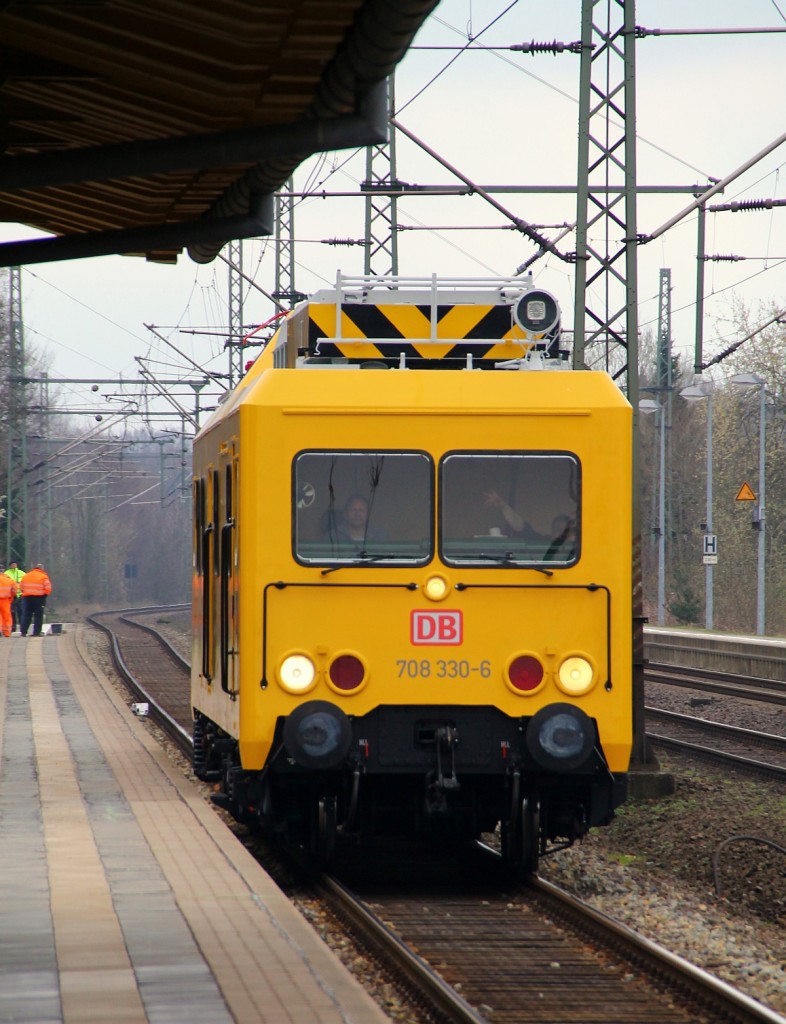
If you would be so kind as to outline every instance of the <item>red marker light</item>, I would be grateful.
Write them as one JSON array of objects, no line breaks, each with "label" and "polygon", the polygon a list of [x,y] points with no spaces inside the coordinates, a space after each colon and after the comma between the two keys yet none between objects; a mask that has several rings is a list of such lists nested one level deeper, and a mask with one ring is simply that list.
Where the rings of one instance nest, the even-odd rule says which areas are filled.
[{"label": "red marker light", "polygon": [[335,688],[345,691],[350,691],[360,687],[365,677],[365,671],[362,661],[353,655],[340,655],[331,664],[329,670],[330,681]]},{"label": "red marker light", "polygon": [[508,669],[508,677],[512,686],[517,690],[523,692],[529,692],[538,688],[543,680],[544,672],[542,664],[533,655],[521,655],[513,660]]}]

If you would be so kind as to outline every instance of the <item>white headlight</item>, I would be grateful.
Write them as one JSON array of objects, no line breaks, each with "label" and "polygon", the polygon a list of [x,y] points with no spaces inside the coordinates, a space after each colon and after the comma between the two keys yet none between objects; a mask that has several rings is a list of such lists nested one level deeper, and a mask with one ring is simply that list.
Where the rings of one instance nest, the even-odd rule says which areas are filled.
[{"label": "white headlight", "polygon": [[314,683],[316,672],[314,664],[306,655],[289,655],[282,663],[279,670],[279,680],[283,688],[292,693],[302,693],[308,690]]},{"label": "white headlight", "polygon": [[572,656],[565,659],[560,666],[558,674],[558,682],[561,689],[567,694],[573,696],[579,696],[585,694],[592,688],[594,681],[594,672],[592,664],[585,658],[580,656]]},{"label": "white headlight", "polygon": [[441,601],[446,597],[449,591],[449,586],[444,577],[437,575],[432,575],[425,583],[423,587],[424,593],[427,598],[433,601]]}]

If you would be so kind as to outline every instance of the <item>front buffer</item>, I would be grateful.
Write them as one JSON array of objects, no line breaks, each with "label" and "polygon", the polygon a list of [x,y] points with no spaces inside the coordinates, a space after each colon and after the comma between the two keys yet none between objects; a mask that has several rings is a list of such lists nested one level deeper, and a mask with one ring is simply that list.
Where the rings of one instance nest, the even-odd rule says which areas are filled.
[{"label": "front buffer", "polygon": [[596,724],[583,710],[561,701],[544,706],[531,717],[511,717],[491,706],[382,706],[355,718],[330,701],[312,699],[278,720],[272,758],[263,772],[245,772],[236,766],[226,774],[226,792],[217,799],[238,818],[312,849],[324,859],[331,856],[337,836],[367,837],[398,836],[457,841],[475,838],[501,825],[503,854],[512,867],[535,870],[540,855],[550,846],[568,846],[591,827],[608,823],[626,794],[626,776],[611,773],[601,752]]}]

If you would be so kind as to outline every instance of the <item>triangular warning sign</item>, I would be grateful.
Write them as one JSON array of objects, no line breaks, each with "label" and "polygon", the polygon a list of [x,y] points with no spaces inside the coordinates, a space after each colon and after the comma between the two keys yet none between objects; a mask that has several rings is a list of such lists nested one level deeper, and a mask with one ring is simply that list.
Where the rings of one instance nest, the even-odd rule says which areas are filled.
[{"label": "triangular warning sign", "polygon": [[746,481],[740,488],[736,496],[736,501],[756,501],[756,496],[749,485]]}]

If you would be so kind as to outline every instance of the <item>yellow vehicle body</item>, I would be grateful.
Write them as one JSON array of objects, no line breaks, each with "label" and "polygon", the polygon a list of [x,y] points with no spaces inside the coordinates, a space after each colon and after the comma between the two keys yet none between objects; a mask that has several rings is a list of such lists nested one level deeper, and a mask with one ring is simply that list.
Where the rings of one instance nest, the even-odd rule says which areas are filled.
[{"label": "yellow vehicle body", "polygon": [[[537,791],[537,768],[512,765],[518,737],[541,708],[575,706],[595,725],[598,764],[585,773],[594,787],[600,774],[625,780],[632,740],[631,561],[631,408],[606,373],[583,371],[504,372],[485,369],[367,369],[355,362],[297,367],[274,341],[199,435],[193,452],[195,477],[193,708],[210,733],[200,760],[203,777],[223,780],[228,804],[242,820],[242,798],[231,796],[231,777],[267,779],[284,764],[282,729],[301,706],[338,708],[353,731],[344,765],[327,767],[365,777],[423,774],[441,779],[440,809],[448,806],[465,773],[498,777],[506,790],[501,806],[521,800],[510,773],[525,779],[521,790]],[[548,475],[569,493],[581,538],[570,554],[554,562],[507,549],[522,543],[485,486],[498,473],[520,473],[516,501],[527,507],[526,490]],[[363,487],[369,466],[390,482],[375,508],[394,537],[356,555],[345,555],[343,542],[322,548],[326,522],[341,514],[333,493],[348,474]],[[293,768],[310,797],[320,794],[316,768]],[[531,507],[530,540],[546,534],[550,524]],[[484,744],[476,733],[495,729],[497,721],[511,723]],[[266,783],[249,789],[254,814]],[[287,801],[297,800],[297,780],[286,783]],[[477,730],[468,715],[484,708]],[[349,687],[339,671],[349,665]]]}]

